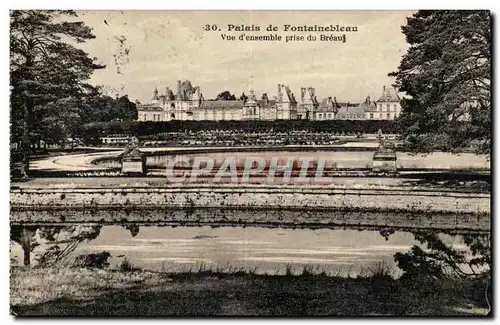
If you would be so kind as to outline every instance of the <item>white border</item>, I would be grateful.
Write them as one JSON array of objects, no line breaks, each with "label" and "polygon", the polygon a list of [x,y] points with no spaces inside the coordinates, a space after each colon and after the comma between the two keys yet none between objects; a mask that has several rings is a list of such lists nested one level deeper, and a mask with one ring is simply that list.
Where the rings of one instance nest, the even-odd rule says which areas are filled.
[{"label": "white border", "polygon": [[[1,296],[0,307],[2,319],[11,324],[14,320],[9,314],[9,254],[8,250],[9,244],[9,167],[8,163],[9,141],[9,100],[8,49],[9,9],[29,8],[36,9],[100,9],[174,9],[181,10],[196,9],[209,10],[226,9],[247,9],[262,10],[267,9],[310,10],[314,9],[357,10],[395,10],[434,9],[491,9],[495,15],[499,13],[499,1],[476,0],[472,1],[459,0],[449,1],[424,0],[416,1],[389,1],[385,0],[371,1],[352,0],[331,2],[322,0],[290,1],[255,0],[242,3],[234,0],[197,1],[187,0],[174,2],[170,1],[147,0],[135,1],[125,0],[113,2],[98,0],[90,0],[75,2],[64,0],[47,0],[43,1],[29,0],[18,0],[13,3],[2,1],[2,14],[0,18],[2,31],[0,44],[2,47],[1,74],[3,82],[1,89],[2,107],[1,111],[2,117],[1,121],[3,134],[0,138],[0,147],[2,155],[2,162],[0,187],[2,191],[0,198],[2,215],[1,237],[4,241],[0,248],[2,265],[0,277],[0,290]],[[500,280],[497,276],[499,266],[496,262],[494,284]],[[500,112],[495,115],[495,125],[499,128]],[[494,30],[494,44],[498,45],[498,31]],[[498,82],[494,82],[493,94],[498,94]],[[431,323],[445,320],[423,319],[427,323]],[[494,63],[498,62],[498,49],[494,53]],[[495,236],[498,232],[498,220],[495,224]],[[168,320],[169,323],[178,323],[178,320]],[[272,320],[258,320],[263,324]],[[240,322],[243,320],[229,320],[233,323]],[[498,144],[499,137],[495,137],[495,143]],[[130,320],[137,323],[144,321],[138,320]],[[492,161],[498,161],[495,154]],[[294,320],[286,319],[281,321],[289,322]],[[493,74],[497,74],[496,64]],[[493,152],[498,152],[496,144]],[[111,321],[112,320],[100,320],[97,322]],[[496,308],[498,299],[494,299]],[[72,321],[68,319],[63,321],[64,323]],[[32,323],[33,319],[25,322]],[[495,26],[499,21],[495,19]],[[469,323],[473,320],[465,319]],[[492,216],[497,216],[493,211]],[[495,246],[493,252],[497,252]],[[126,320],[120,319],[120,323]],[[299,322],[307,322],[306,319]],[[499,313],[498,308],[494,310]]]}]

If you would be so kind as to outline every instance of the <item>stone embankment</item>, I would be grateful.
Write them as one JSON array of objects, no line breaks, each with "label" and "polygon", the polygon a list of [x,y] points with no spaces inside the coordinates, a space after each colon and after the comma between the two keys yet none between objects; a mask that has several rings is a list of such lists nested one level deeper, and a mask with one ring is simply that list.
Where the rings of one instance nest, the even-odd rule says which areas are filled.
[{"label": "stone embankment", "polygon": [[48,222],[100,222],[107,223],[128,221],[133,222],[145,221],[178,224],[202,223],[218,225],[237,224],[314,225],[330,225],[347,224],[439,228],[490,229],[490,193],[469,193],[408,188],[403,187],[355,189],[343,186],[324,188],[290,187],[277,186],[259,187],[246,186],[242,188],[222,185],[192,186],[183,185],[167,187],[135,187],[113,188],[81,187],[77,188],[41,188],[32,187],[11,189],[11,222],[27,223]]}]

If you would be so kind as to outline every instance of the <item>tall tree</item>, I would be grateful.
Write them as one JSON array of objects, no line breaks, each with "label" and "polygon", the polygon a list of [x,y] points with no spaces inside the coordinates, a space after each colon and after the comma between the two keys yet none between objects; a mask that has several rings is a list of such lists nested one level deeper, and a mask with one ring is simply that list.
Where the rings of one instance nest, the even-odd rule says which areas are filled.
[{"label": "tall tree", "polygon": [[86,103],[87,105],[85,113],[83,118],[85,122],[106,122],[114,120],[122,120],[127,121],[136,120],[138,115],[136,103],[130,101],[126,95],[114,99],[111,97],[104,95],[100,95],[89,99]]},{"label": "tall tree", "polygon": [[230,93],[230,92],[226,90],[221,93],[217,95],[216,100],[236,100],[236,99],[235,95]]},{"label": "tall tree", "polygon": [[416,151],[425,151],[438,149],[452,151],[473,145],[478,151],[489,152],[491,133],[491,96],[490,92],[491,78],[491,19],[489,11],[447,11],[420,11],[407,19],[407,25],[401,28],[410,47],[407,53],[403,58],[397,71],[389,74],[396,77],[396,86],[407,95],[402,101],[403,113],[399,121],[400,129],[407,143]]},{"label": "tall tree", "polygon": [[78,17],[74,11],[35,10],[13,10],[10,16],[10,64],[11,98],[11,114],[13,134],[20,134],[22,157],[21,175],[26,178],[29,173],[29,161],[30,147],[33,140],[40,131],[37,127],[41,118],[56,118],[62,115],[60,110],[55,112],[49,105],[63,101],[71,101],[72,107],[83,108],[83,98],[96,90],[86,82],[94,71],[105,67],[97,64],[95,58],[90,58],[87,53],[76,47],[76,44],[95,38],[90,28],[80,21],[64,21],[68,17]]}]

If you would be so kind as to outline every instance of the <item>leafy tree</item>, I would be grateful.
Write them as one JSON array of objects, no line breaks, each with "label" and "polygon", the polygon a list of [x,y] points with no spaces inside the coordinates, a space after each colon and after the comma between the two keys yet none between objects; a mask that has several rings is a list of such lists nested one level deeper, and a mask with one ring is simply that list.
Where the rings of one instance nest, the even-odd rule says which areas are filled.
[{"label": "leafy tree", "polygon": [[[74,45],[95,38],[90,28],[82,22],[74,21],[64,21],[66,17],[78,17],[74,11],[32,10],[13,10],[10,16],[10,71],[11,93],[11,113],[13,141],[20,141],[22,153],[22,159],[21,174],[26,178],[29,173],[29,162],[30,146],[37,137],[50,135],[42,121],[63,123],[67,120],[74,118],[74,109],[81,110],[84,106],[84,98],[96,92],[95,88],[86,83],[95,69],[100,69],[105,67],[96,63],[95,58],[90,58],[87,53]],[[66,112],[65,103],[72,102],[70,112]]]},{"label": "leafy tree", "polygon": [[491,19],[489,11],[476,11],[472,10],[456,11],[420,11],[407,19],[407,25],[401,28],[410,47],[400,63],[398,70],[389,74],[396,77],[396,86],[408,96],[401,101],[403,112],[399,124],[402,135],[414,151],[433,150],[438,142],[441,150],[453,151],[474,145],[479,152],[489,152],[491,133],[491,100],[490,96],[491,74]]},{"label": "leafy tree", "polygon": [[106,122],[114,120],[131,121],[137,119],[137,108],[135,103],[130,101],[126,95],[121,97],[113,99],[112,97],[106,96],[97,96],[88,100],[84,118],[84,122]]},{"label": "leafy tree", "polygon": [[248,99],[248,96],[245,96],[247,95],[243,92],[239,99],[245,103]]},{"label": "leafy tree", "polygon": [[491,266],[491,255],[490,234],[468,234],[463,236],[463,239],[468,248],[466,251],[458,249],[444,243],[442,239],[435,233],[430,232],[428,233],[415,233],[415,239],[419,241],[424,246],[414,245],[408,253],[395,253],[394,258],[400,268],[405,272],[406,276],[411,278],[418,277],[428,277],[441,278],[444,276],[454,276],[458,278],[481,278],[489,275],[489,271]]},{"label": "leafy tree", "polygon": [[232,94],[228,91],[224,91],[217,95],[216,100],[236,100],[236,99],[235,95]]}]

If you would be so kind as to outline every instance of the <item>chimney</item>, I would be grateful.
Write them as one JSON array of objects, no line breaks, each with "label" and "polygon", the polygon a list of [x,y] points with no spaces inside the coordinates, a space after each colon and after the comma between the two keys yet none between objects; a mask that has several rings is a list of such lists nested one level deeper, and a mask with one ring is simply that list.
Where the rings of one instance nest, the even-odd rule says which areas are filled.
[{"label": "chimney", "polygon": [[386,87],[384,84],[383,89],[383,94],[387,93],[386,92]]},{"label": "chimney", "polygon": [[301,101],[303,102],[305,98],[305,96],[306,88],[302,87],[301,88]]},{"label": "chimney", "polygon": [[179,100],[182,99],[181,96],[182,98],[181,93],[181,82],[179,79],[177,82],[177,95]]}]

